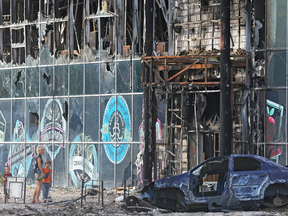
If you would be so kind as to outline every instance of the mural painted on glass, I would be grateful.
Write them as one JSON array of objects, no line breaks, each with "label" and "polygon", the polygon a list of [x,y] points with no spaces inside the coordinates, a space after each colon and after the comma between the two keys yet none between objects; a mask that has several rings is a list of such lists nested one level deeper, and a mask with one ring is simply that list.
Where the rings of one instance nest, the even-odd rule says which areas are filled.
[{"label": "mural painted on glass", "polygon": [[0,109],[0,146],[2,146],[5,139],[6,125],[6,119],[5,119],[3,114],[2,113]]},{"label": "mural painted on glass", "polygon": [[[19,142],[19,144],[12,144],[8,156],[8,160],[6,164],[11,166],[11,172],[13,176],[22,177],[27,177],[30,166],[33,158],[36,156],[35,151],[35,145],[29,144],[30,140],[30,138],[26,135],[23,123],[21,121],[17,120],[13,131],[12,142]],[[25,135],[26,137],[26,144],[24,147]],[[25,154],[26,151],[26,156]]]},{"label": "mural painted on glass", "polygon": [[[75,186],[80,187],[83,173],[83,171],[84,170],[84,181],[88,185],[91,183],[90,180],[98,180],[98,173],[97,169],[98,165],[97,153],[96,148],[94,144],[85,144],[85,148],[82,144],[72,144],[70,149],[69,160],[69,169],[70,175]],[[76,137],[73,142],[80,142],[84,141],[83,136],[83,134],[81,134]],[[89,135],[85,137],[85,142],[91,142],[92,140]],[[83,162],[83,152],[85,159],[83,164]],[[83,165],[84,165],[84,169],[83,168]]]},{"label": "mural painted on glass", "polygon": [[[112,96],[109,100],[106,106],[104,113],[103,121],[101,130],[102,136],[102,140],[106,142],[111,142],[111,144],[104,144],[104,148],[107,156],[110,161],[117,164],[121,163],[125,157],[130,146],[129,144],[115,144],[115,142],[132,142],[131,131],[131,127],[130,112],[127,104],[124,98],[120,96]],[[115,156],[116,151],[117,152],[116,159]],[[116,100],[117,97],[117,102]],[[117,105],[117,110],[116,108]]]},{"label": "mural painted on glass", "polygon": [[[142,179],[142,168],[143,164],[144,146],[144,138],[143,127],[143,123],[140,124],[138,131],[139,137],[139,141],[143,143],[139,145],[139,153],[137,154],[137,158],[135,162],[135,163],[137,167],[137,174],[139,177],[141,182],[143,182]],[[162,136],[161,125],[161,121],[158,119],[157,118],[156,125],[156,142],[162,142]],[[157,162],[160,163],[161,168],[163,168],[164,164],[164,162],[162,159],[162,155],[160,154],[158,158],[161,160]],[[164,146],[160,146],[161,149]],[[152,176],[154,173],[155,172],[152,172]],[[154,178],[153,179],[154,181]]]},{"label": "mural painted on glass", "polygon": [[[282,127],[282,120],[284,108],[283,106],[279,104],[267,99],[266,102],[266,141],[269,142],[282,142],[283,139],[281,131]],[[282,152],[281,145],[268,145],[267,150],[267,157],[277,163],[279,163],[279,158]]]},{"label": "mural painted on glass", "polygon": [[49,99],[47,103],[46,103],[41,122],[41,141],[44,142],[51,142],[52,140],[58,142],[62,142],[58,144],[54,144],[54,152],[50,143],[44,144],[45,149],[48,153],[52,161],[53,161],[62,148],[65,148],[64,144],[66,131],[66,122],[63,116],[63,110],[60,102],[58,99],[52,100],[54,99]]}]

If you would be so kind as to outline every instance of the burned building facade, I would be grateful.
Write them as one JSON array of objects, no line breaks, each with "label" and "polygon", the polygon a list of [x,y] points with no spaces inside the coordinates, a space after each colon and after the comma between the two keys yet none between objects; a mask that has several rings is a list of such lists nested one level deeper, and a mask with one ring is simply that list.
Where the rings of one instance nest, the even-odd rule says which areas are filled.
[{"label": "burned building facade", "polygon": [[[153,156],[154,178],[182,173],[208,158],[220,155],[220,27],[220,1],[214,0],[156,0],[150,5],[148,1],[96,0],[10,0],[0,0],[0,171],[4,172],[4,165],[10,165],[13,176],[26,177],[29,184],[34,184],[33,169],[37,145],[45,146],[44,161],[50,159],[52,163],[54,186],[80,186],[80,179],[104,180],[104,187],[122,186],[125,179],[136,179],[140,182],[146,181],[142,174],[146,131],[153,135]],[[287,64],[287,2],[283,0],[230,0],[231,87],[233,130],[232,153],[247,153],[265,156],[283,165],[287,165],[287,99]],[[143,94],[145,87],[150,89],[154,96],[149,99],[149,108],[145,109]],[[147,5],[152,6],[152,16],[147,16]],[[153,52],[149,53],[144,49],[150,42]],[[147,31],[152,32],[152,40],[148,37]],[[149,112],[147,120],[144,115]]]}]

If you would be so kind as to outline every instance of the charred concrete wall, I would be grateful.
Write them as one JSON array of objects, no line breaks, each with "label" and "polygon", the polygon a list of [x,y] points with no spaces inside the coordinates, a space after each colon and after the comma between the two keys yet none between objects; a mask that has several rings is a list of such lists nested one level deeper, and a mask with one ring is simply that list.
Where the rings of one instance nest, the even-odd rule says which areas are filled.
[{"label": "charred concrete wall", "polygon": [[[174,19],[175,33],[175,54],[182,52],[185,50],[193,55],[219,53],[220,47],[220,1],[211,0],[207,1],[190,0],[188,1],[178,1],[177,5],[175,5]],[[242,0],[230,1],[230,14],[231,24],[230,31],[231,35],[230,39],[231,49],[236,53],[238,49],[246,49],[246,3]]]}]

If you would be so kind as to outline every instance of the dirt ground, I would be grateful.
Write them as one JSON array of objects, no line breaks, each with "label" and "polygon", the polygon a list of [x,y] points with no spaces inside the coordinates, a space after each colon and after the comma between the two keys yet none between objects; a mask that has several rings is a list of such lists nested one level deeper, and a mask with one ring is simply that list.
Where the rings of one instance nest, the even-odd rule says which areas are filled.
[{"label": "dirt ground", "polygon": [[[9,199],[9,203],[5,204],[4,201],[4,196],[3,189],[1,186],[0,193],[0,215],[72,215],[123,215],[171,215],[175,216],[190,215],[203,215],[207,216],[211,215],[220,216],[224,215],[235,216],[246,216],[250,215],[261,216],[265,216],[276,215],[281,216],[287,215],[288,207],[277,208],[251,212],[236,212],[224,213],[220,212],[216,213],[199,212],[191,213],[163,213],[163,211],[157,208],[146,211],[139,212],[134,210],[127,210],[123,200],[123,191],[121,188],[104,190],[104,199],[103,201],[104,205],[102,208],[101,199],[99,204],[98,195],[91,196],[87,196],[87,200],[83,202],[83,208],[81,208],[80,200],[71,203],[62,201],[73,200],[80,197],[81,193],[80,189],[64,188],[51,188],[50,195],[53,202],[48,203],[36,204],[31,203],[34,190],[34,187],[26,187],[26,202],[24,205],[22,200],[17,200],[15,204],[13,199]],[[139,196],[139,191],[131,189],[130,194],[131,195]],[[41,201],[43,201],[41,193]]]}]

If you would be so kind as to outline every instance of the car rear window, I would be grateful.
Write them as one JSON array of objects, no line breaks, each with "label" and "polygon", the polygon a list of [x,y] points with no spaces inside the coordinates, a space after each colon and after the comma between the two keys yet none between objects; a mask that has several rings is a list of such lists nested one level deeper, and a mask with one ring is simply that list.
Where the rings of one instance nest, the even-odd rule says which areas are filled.
[{"label": "car rear window", "polygon": [[234,170],[235,172],[240,171],[251,171],[262,170],[261,162],[253,158],[249,157],[234,157]]}]

